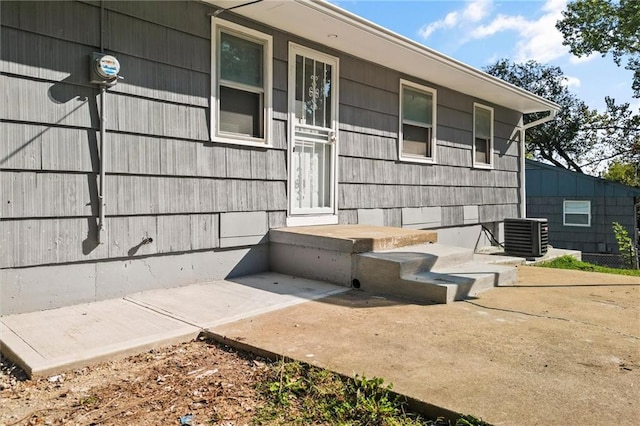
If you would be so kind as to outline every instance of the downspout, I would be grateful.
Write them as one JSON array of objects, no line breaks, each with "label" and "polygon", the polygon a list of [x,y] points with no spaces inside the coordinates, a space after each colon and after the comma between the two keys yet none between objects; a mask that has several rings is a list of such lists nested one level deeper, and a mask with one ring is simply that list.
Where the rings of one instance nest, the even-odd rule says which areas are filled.
[{"label": "downspout", "polygon": [[520,163],[521,170],[520,179],[520,187],[521,205],[520,214],[521,218],[527,218],[526,205],[526,164],[525,160],[526,152],[526,130],[553,120],[557,116],[558,110],[549,110],[550,114],[547,116],[529,123],[528,123],[521,127],[521,133],[522,153]]},{"label": "downspout", "polygon": [[524,127],[521,126],[519,129],[521,145],[520,168],[520,201],[521,199],[520,208],[520,218],[527,218],[526,207],[526,190],[525,185],[526,163],[526,153],[525,132]]}]

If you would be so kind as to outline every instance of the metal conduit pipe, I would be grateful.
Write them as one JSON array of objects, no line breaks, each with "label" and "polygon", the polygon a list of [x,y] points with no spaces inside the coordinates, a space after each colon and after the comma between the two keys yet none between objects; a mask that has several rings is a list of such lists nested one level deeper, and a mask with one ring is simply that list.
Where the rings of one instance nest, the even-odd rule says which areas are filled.
[{"label": "metal conduit pipe", "polygon": [[100,85],[100,132],[99,155],[99,183],[98,206],[99,212],[97,242],[99,243],[103,243],[105,239],[105,233],[106,229],[105,222],[106,206],[105,191],[106,187],[105,166],[106,142],[105,144],[106,124],[106,85]]}]

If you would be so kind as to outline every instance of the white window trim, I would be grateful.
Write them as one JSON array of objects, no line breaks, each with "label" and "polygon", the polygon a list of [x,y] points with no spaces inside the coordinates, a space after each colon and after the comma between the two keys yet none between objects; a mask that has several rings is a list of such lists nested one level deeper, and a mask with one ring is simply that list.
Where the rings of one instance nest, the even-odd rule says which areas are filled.
[{"label": "white window trim", "polygon": [[[210,111],[210,139],[215,142],[262,147],[273,147],[272,126],[273,109],[272,105],[273,91],[273,36],[227,21],[222,21],[218,18],[212,17],[211,24],[211,88]],[[218,33],[225,30],[229,33],[242,38],[262,43],[264,47],[264,83],[263,104],[264,138],[256,138],[240,135],[221,134],[218,128],[220,109],[218,93],[218,75],[219,71],[218,46]],[[257,93],[254,88],[242,88],[240,84],[228,85],[252,92]]]},{"label": "white window trim", "polygon": [[[591,227],[591,200],[563,200],[563,225],[571,227]],[[568,203],[588,203],[589,208],[588,215],[588,224],[583,224],[567,223],[566,218],[566,213],[567,215],[566,208]]]},{"label": "white window trim", "polygon": [[[437,162],[437,139],[436,135],[437,125],[437,90],[408,80],[400,79],[399,100],[399,117],[398,140],[398,157],[400,161],[434,164]],[[432,118],[431,146],[432,150],[432,157],[424,157],[405,155],[403,152],[403,141],[404,137],[403,132],[403,87],[408,87],[423,92],[431,94],[433,99]]]},{"label": "white window trim", "polygon": [[[494,132],[494,108],[480,103],[474,102],[473,107],[473,111],[472,124],[473,128],[472,145],[472,163],[474,168],[489,169],[494,169],[494,141],[495,137]],[[487,153],[489,161],[488,163],[482,163],[476,161],[475,147],[476,149],[476,127],[475,122],[476,108],[484,109],[489,111],[491,116],[490,131],[491,134],[489,142],[488,152]]]}]

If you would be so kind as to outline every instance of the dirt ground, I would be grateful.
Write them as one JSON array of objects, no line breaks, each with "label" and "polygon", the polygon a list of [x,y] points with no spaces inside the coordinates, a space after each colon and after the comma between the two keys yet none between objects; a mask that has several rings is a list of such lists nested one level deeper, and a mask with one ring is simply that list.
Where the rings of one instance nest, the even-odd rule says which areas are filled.
[{"label": "dirt ground", "polygon": [[259,401],[254,388],[267,368],[263,360],[209,341],[201,340],[183,344],[157,349],[138,355],[35,380],[28,380],[20,369],[2,359],[0,378],[0,425],[88,425],[92,424],[113,425],[133,424],[140,425],[180,425],[182,416],[194,415],[190,424],[230,425],[249,424]]}]

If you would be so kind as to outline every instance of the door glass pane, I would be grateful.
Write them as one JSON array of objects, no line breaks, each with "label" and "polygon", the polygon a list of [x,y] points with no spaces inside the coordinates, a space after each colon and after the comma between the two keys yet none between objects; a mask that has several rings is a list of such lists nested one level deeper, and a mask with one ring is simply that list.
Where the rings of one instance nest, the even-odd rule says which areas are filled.
[{"label": "door glass pane", "polygon": [[331,118],[332,114],[331,104],[332,100],[332,83],[331,79],[332,67],[322,62],[296,55],[296,74],[295,113],[298,123],[328,128],[332,126]]},{"label": "door glass pane", "polygon": [[302,56],[296,54],[295,77],[295,116],[298,123],[304,123],[305,117],[305,103],[304,94],[305,90],[304,69],[304,60]]},{"label": "door glass pane", "polygon": [[317,86],[317,77],[314,73],[315,69],[315,61],[309,58],[305,58],[304,63],[304,93],[303,93],[305,101],[305,123],[309,125],[315,125],[315,112],[318,107],[317,104],[317,97],[316,93],[318,89]]},{"label": "door glass pane", "polygon": [[414,90],[409,88],[403,88],[403,119],[427,125],[432,125],[433,109],[433,97],[431,94]]},{"label": "door glass pane", "polygon": [[331,207],[331,165],[332,145],[320,142],[296,141],[295,147],[292,158],[292,169],[294,178],[293,183],[293,207],[300,209],[322,208]]},{"label": "door glass pane", "polygon": [[332,66],[328,64],[324,64],[324,76],[323,93],[325,109],[325,113],[323,126],[327,128],[331,128],[332,126],[332,82],[331,78],[332,74]]},{"label": "door glass pane", "polygon": [[222,32],[220,35],[220,71],[221,79],[231,81],[256,87],[263,87],[263,48],[262,44],[257,43]]}]

